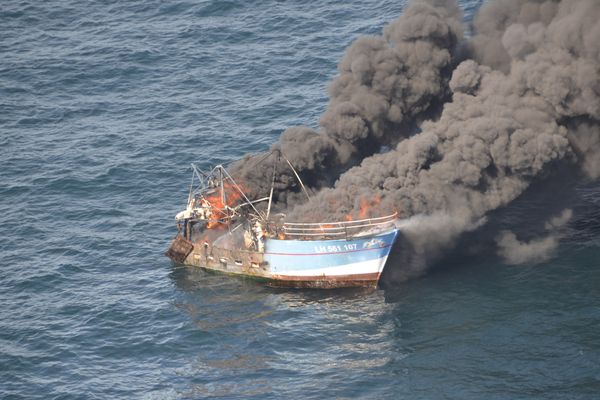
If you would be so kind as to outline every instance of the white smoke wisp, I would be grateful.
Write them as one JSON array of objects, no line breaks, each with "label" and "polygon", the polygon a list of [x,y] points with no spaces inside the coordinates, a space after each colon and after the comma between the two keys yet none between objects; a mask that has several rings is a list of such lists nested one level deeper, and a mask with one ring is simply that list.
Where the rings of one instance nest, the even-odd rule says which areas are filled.
[{"label": "white smoke wisp", "polygon": [[498,247],[497,252],[507,263],[512,265],[525,264],[534,264],[546,261],[554,255],[560,242],[563,232],[562,228],[571,220],[573,213],[571,209],[565,209],[559,214],[549,219],[544,225],[545,229],[548,233],[544,236],[524,241],[519,240],[516,234],[510,231],[505,230],[500,232],[496,238],[496,242]]},{"label": "white smoke wisp", "polygon": [[558,238],[552,235],[527,241],[519,241],[517,237],[513,232],[507,231],[503,231],[496,239],[498,247],[498,254],[504,259],[507,264],[515,265],[522,264],[540,263],[546,261],[551,258],[558,245]]}]

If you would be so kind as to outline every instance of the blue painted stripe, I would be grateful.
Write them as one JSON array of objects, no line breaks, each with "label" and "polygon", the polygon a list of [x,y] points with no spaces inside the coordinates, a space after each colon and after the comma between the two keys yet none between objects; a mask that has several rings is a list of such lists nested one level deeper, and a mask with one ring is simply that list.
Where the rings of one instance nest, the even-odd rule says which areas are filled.
[{"label": "blue painted stripe", "polygon": [[285,253],[265,252],[264,254],[276,255],[295,256],[319,256],[335,254],[342,254],[358,252],[371,251],[378,250],[382,248],[390,247],[390,245],[386,245],[376,248],[370,248],[358,250],[352,250],[336,252],[311,253]]},{"label": "blue painted stripe", "polygon": [[273,271],[281,270],[298,271],[309,269],[333,267],[384,258],[388,255],[396,237],[397,231],[393,230],[386,233],[349,240],[289,240],[267,239],[266,243],[265,260],[269,262]]}]

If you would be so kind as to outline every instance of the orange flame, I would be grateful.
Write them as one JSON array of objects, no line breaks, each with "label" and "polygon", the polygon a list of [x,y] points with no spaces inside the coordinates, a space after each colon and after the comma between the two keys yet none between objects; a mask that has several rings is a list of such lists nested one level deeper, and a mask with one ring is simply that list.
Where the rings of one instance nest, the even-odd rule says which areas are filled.
[{"label": "orange flame", "polygon": [[381,198],[377,194],[374,198],[370,199],[364,199],[364,198],[360,200],[359,205],[360,209],[359,210],[358,216],[360,219],[364,219],[368,217],[372,208],[378,206],[381,202]]},{"label": "orange flame", "polygon": [[224,184],[223,189],[225,199],[224,200],[220,188],[216,188],[214,193],[203,197],[210,205],[211,216],[207,225],[207,229],[212,229],[222,225],[227,225],[219,220],[223,219],[230,215],[227,207],[234,207],[242,197],[241,193],[237,189],[232,183],[228,182]]}]

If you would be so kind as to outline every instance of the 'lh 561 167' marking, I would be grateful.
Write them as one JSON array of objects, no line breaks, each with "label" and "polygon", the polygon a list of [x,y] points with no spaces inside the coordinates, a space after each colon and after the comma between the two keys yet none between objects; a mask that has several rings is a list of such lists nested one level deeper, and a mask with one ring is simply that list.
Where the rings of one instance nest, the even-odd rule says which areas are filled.
[{"label": "'lh 561 167' marking", "polygon": [[331,245],[323,246],[324,245],[315,246],[314,249],[315,253],[321,254],[326,253],[332,253],[341,252],[354,251],[358,249],[358,247],[356,243],[352,243],[354,244],[335,245]]}]

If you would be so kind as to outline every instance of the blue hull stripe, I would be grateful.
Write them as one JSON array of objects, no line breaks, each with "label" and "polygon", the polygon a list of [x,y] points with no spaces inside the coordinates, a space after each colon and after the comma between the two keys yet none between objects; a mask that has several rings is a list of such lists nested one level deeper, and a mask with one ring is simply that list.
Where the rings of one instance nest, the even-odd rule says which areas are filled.
[{"label": "blue hull stripe", "polygon": [[370,261],[383,260],[387,257],[395,240],[397,231],[393,230],[386,233],[347,240],[289,240],[267,239],[266,243],[265,260],[269,262],[272,272],[283,271],[289,272],[307,270],[313,270],[317,268],[324,269]]},{"label": "blue hull stripe", "polygon": [[337,252],[312,253],[285,253],[265,252],[264,254],[272,255],[295,256],[319,256],[337,254],[342,254],[360,252],[371,251],[375,251],[392,246],[390,245],[386,245],[379,248],[373,248],[357,250],[352,250]]}]

